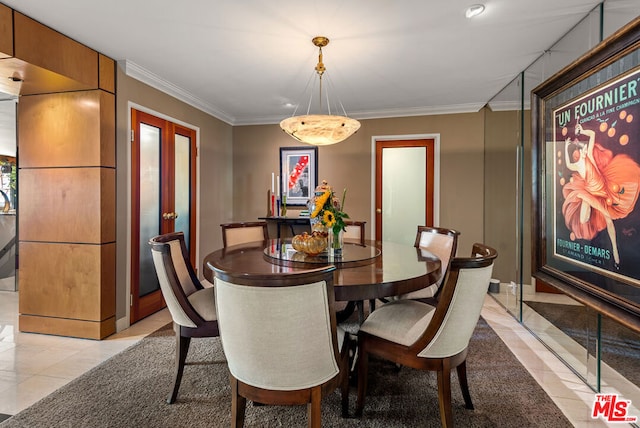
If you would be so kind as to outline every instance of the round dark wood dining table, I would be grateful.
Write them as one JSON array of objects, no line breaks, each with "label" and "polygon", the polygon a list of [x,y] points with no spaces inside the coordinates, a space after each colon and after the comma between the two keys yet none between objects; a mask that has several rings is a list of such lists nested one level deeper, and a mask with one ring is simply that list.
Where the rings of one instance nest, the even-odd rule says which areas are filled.
[{"label": "round dark wood dining table", "polygon": [[204,277],[213,284],[215,280],[214,268],[230,273],[263,274],[283,273],[293,270],[317,268],[328,265],[335,265],[334,291],[336,301],[359,301],[383,298],[408,293],[431,285],[439,278],[441,267],[440,259],[425,251],[410,245],[384,241],[366,241],[365,245],[345,242],[342,257],[332,257],[325,253],[315,256],[309,256],[294,250],[291,246],[290,240],[271,239],[271,240],[241,244],[217,250],[204,257]]}]

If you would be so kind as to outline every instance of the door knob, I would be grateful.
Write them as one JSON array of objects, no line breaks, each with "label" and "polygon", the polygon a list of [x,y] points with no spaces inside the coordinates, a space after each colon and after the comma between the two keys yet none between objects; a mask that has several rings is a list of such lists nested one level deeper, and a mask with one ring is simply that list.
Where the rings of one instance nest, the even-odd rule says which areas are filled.
[{"label": "door knob", "polygon": [[381,208],[377,208],[376,211],[377,214],[381,214],[382,213],[382,209]]}]

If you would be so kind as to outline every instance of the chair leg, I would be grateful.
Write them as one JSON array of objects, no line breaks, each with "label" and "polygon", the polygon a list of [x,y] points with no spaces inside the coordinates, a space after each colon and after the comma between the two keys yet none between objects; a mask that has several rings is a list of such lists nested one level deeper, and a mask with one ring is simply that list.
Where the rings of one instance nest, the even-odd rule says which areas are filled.
[{"label": "chair leg", "polygon": [[451,371],[450,362],[445,358],[442,369],[437,372],[438,393],[439,399],[439,406],[442,426],[445,428],[453,426],[453,419],[451,403],[451,386],[450,379]]},{"label": "chair leg", "polygon": [[361,326],[365,319],[364,312],[364,302],[361,300],[356,302],[356,305],[358,313],[358,318],[359,326],[360,324]]},{"label": "chair leg", "polygon": [[471,398],[467,380],[466,367],[466,360],[461,363],[461,364],[457,366],[457,370],[458,378],[462,393],[464,398],[465,404],[465,408],[470,410],[474,410],[474,407]]},{"label": "chair leg", "polygon": [[321,428],[321,406],[322,392],[320,386],[312,387],[311,394],[311,401],[307,404],[308,422],[308,428]]},{"label": "chair leg", "polygon": [[360,354],[358,357],[358,363],[357,361],[358,371],[357,375],[358,377],[358,389],[355,416],[360,418],[363,414],[364,402],[366,394],[367,385],[368,369],[368,354],[362,347],[358,347]]},{"label": "chair leg", "polygon": [[179,327],[177,327],[176,336],[176,345],[175,368],[175,377],[172,391],[167,399],[167,403],[170,404],[174,403],[177,397],[178,391],[180,386],[190,342],[191,338],[181,336],[179,332]]},{"label": "chair leg", "polygon": [[355,310],[356,306],[356,302],[354,301],[348,301],[345,307],[341,310],[336,312],[336,317],[337,323],[341,323],[345,321],[352,315]]},{"label": "chair leg", "polygon": [[232,398],[231,409],[231,426],[237,428],[242,428],[244,425],[245,414],[246,404],[246,398],[239,395],[238,384],[238,380],[231,375],[230,376],[230,382]]},{"label": "chair leg", "polygon": [[342,418],[348,418],[349,400],[349,387],[350,365],[350,354],[352,346],[352,341],[346,336],[343,346],[340,365],[341,377],[340,387],[341,389],[341,396]]}]

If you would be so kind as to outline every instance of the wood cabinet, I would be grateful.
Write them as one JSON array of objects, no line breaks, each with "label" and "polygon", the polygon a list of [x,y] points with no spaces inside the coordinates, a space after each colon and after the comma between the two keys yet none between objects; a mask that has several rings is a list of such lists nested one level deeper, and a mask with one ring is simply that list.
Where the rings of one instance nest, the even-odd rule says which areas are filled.
[{"label": "wood cabinet", "polygon": [[12,11],[13,10],[4,5],[0,4],[0,58],[4,58],[13,56],[13,32]]},{"label": "wood cabinet", "polygon": [[[19,220],[19,327],[21,331],[97,339],[101,339],[115,332],[115,252],[116,244],[115,191],[115,61],[15,11],[8,10],[0,4],[0,69],[11,70],[26,79],[19,87],[21,98],[18,104]],[[13,25],[10,29],[12,51],[7,51],[5,35],[7,22],[11,23],[11,16]]]}]

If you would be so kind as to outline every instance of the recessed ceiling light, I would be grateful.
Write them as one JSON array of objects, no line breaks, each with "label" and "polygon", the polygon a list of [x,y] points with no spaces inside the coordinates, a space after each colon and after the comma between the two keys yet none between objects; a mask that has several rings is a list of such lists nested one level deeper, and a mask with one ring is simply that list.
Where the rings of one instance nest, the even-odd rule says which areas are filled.
[{"label": "recessed ceiling light", "polygon": [[469,19],[479,15],[485,10],[485,6],[482,4],[474,4],[466,9],[465,16]]}]

